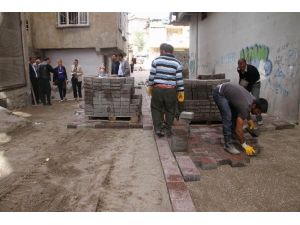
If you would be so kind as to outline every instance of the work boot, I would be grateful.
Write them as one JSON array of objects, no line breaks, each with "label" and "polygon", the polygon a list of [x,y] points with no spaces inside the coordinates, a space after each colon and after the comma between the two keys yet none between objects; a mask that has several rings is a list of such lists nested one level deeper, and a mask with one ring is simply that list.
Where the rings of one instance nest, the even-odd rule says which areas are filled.
[{"label": "work boot", "polygon": [[155,134],[159,137],[163,137],[164,135],[164,134],[161,130],[157,130],[156,132],[155,130]]},{"label": "work boot", "polygon": [[240,154],[240,151],[237,150],[233,144],[225,144],[224,148],[225,150],[226,151],[232,154]]}]

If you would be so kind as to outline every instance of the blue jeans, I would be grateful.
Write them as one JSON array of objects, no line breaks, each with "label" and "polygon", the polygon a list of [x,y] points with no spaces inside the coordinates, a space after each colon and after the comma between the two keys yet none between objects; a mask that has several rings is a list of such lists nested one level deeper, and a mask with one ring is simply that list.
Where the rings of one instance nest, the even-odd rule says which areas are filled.
[{"label": "blue jeans", "polygon": [[219,86],[215,87],[212,92],[214,100],[219,109],[222,118],[223,128],[223,133],[225,142],[225,146],[228,147],[229,144],[232,144],[232,135],[234,131],[236,123],[237,113],[226,98],[219,92]]}]

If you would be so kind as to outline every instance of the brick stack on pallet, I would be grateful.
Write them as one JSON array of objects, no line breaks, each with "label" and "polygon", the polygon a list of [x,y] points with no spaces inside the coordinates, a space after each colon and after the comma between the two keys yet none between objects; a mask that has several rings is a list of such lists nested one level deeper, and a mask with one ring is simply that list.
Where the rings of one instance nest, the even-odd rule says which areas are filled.
[{"label": "brick stack on pallet", "polygon": [[85,115],[90,118],[97,117],[107,117],[111,118],[122,117],[139,117],[141,114],[142,99],[142,95],[134,95],[134,77],[107,77],[103,78],[95,77],[84,77],[84,85]]},{"label": "brick stack on pallet", "polygon": [[214,101],[212,96],[212,92],[213,88],[220,84],[225,82],[229,82],[229,80],[225,78],[225,74],[217,74],[213,75],[199,75],[198,78],[200,79],[188,79],[184,80],[185,94],[184,111],[194,112],[194,118],[191,122],[208,122],[221,121],[221,117],[217,106]]}]

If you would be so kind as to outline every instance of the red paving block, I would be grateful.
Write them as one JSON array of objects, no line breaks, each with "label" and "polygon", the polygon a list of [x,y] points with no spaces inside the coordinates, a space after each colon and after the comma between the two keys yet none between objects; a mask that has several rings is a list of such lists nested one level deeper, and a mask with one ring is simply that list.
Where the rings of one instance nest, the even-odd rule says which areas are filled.
[{"label": "red paving block", "polygon": [[184,179],[184,181],[199,181],[200,179],[200,174],[199,170],[198,170],[193,162],[189,156],[176,156],[176,159],[179,167]]},{"label": "red paving block", "polygon": [[167,182],[174,182],[183,181],[181,174],[176,161],[171,151],[168,143],[166,139],[164,138],[159,138],[155,137],[156,142],[159,154],[160,159],[165,177],[165,178]]},{"label": "red paving block", "polygon": [[217,168],[218,165],[216,160],[214,158],[207,156],[191,156],[192,161],[196,164],[195,165],[199,167],[204,170],[214,169]]},{"label": "red paving block", "polygon": [[172,205],[174,213],[175,212],[196,212],[196,209],[191,199],[186,199],[188,200],[172,200]]},{"label": "red paving block", "polygon": [[195,212],[196,210],[192,200],[189,192],[184,182],[173,182],[171,183],[167,183],[167,187],[168,189],[171,202],[173,209],[173,211],[178,212]]},{"label": "red paving block", "polygon": [[201,169],[206,170],[213,169],[217,168],[217,163],[216,159],[215,159],[212,157],[201,157],[200,161],[200,165]]},{"label": "red paving block", "polygon": [[182,200],[186,199],[190,197],[190,195],[187,188],[186,184],[183,182],[167,182],[167,187],[169,191],[170,198],[174,200]]}]

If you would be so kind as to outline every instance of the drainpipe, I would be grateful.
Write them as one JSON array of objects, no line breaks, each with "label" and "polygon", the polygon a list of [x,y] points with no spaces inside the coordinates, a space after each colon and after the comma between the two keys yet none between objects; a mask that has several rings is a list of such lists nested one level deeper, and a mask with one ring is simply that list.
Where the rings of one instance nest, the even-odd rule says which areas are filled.
[{"label": "drainpipe", "polygon": [[197,24],[196,31],[196,54],[195,59],[196,57],[195,64],[196,69],[195,71],[196,75],[195,73],[195,78],[197,78],[198,72],[198,60],[199,62],[198,57],[198,50],[199,52],[198,47],[198,42],[199,42],[198,38],[198,34],[199,18],[199,13],[197,13],[197,19],[196,26]]}]

